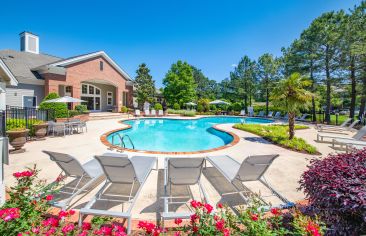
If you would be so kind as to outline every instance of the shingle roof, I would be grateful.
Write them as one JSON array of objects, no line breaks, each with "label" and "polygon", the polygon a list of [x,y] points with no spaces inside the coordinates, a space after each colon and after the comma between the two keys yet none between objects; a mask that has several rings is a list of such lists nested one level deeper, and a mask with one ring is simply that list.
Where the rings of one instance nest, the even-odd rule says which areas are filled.
[{"label": "shingle roof", "polygon": [[12,73],[20,83],[29,81],[30,80],[38,80],[42,78],[38,73],[31,70],[33,68],[61,60],[62,58],[44,54],[37,54],[26,52],[12,50],[8,49],[4,50],[0,50],[0,57]]}]

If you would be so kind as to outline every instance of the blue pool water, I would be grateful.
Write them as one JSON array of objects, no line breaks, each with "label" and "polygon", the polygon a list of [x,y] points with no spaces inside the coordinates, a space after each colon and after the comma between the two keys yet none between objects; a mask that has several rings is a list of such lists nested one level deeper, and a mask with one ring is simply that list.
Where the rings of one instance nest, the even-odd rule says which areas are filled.
[{"label": "blue pool water", "polygon": [[[114,145],[120,146],[121,141],[116,133],[118,133],[122,136],[127,134],[131,139],[134,145],[135,149],[147,151],[172,152],[191,152],[211,149],[226,145],[231,142],[232,142],[233,138],[230,134],[212,128],[213,126],[218,124],[233,123],[271,123],[272,121],[267,119],[253,118],[227,117],[206,117],[208,118],[192,119],[187,120],[177,119],[142,119],[125,121],[124,123],[132,126],[132,128],[126,130],[122,130],[111,134],[107,137],[107,140]],[[124,138],[125,147],[130,149],[133,147],[127,138]]]}]

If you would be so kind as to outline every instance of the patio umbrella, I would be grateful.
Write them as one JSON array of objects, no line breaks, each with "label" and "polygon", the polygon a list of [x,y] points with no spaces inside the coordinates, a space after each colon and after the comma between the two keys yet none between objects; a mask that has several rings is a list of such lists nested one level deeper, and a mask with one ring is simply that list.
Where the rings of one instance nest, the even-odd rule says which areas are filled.
[{"label": "patio umbrella", "polygon": [[[75,98],[68,96],[63,96],[65,97],[61,97],[45,101],[45,103],[77,103],[86,102],[86,101],[76,98]],[[69,110],[67,110],[68,112],[68,118],[69,116]]]},{"label": "patio umbrella", "polygon": [[192,102],[185,103],[185,104],[190,106],[194,106],[198,105]]},{"label": "patio umbrella", "polygon": [[215,100],[209,103],[211,105],[229,105],[230,103],[220,100]]}]

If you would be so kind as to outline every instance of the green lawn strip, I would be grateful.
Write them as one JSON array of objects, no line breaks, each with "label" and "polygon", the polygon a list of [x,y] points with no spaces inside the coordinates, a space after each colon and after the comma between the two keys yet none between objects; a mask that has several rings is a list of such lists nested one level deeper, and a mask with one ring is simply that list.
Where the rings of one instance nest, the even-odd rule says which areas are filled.
[{"label": "green lawn strip", "polygon": [[[248,124],[235,124],[234,128],[249,132],[257,135],[262,137],[267,140],[273,142],[273,143],[288,149],[304,153],[313,154],[320,154],[315,147],[309,144],[302,138],[295,137],[291,140],[288,139],[289,135],[288,134],[288,125],[270,125]],[[310,127],[303,125],[295,125],[295,130],[306,129]]]}]

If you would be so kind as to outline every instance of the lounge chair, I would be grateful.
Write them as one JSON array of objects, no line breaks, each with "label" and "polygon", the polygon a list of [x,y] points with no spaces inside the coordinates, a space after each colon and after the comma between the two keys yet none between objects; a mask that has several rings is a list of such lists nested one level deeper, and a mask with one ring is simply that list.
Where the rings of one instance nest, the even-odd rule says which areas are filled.
[{"label": "lounge chair", "polygon": [[144,116],[149,117],[150,115],[150,110],[144,110]]},{"label": "lounge chair", "polygon": [[285,120],[287,121],[289,119],[288,114],[286,114],[280,119]]},{"label": "lounge chair", "polygon": [[263,111],[261,111],[255,116],[260,117],[264,117],[265,116],[265,112]]},{"label": "lounge chair", "polygon": [[152,109],[151,112],[151,116],[154,117],[156,116],[156,110]]},{"label": "lounge chair", "polygon": [[340,145],[341,148],[346,145],[355,145],[366,146],[366,126],[365,126],[359,130],[353,137],[342,136],[334,137],[332,140],[332,146],[335,147],[335,145]]},{"label": "lounge chair", "polygon": [[267,116],[268,118],[272,118],[273,117],[273,113],[274,112],[270,111]]},{"label": "lounge chair", "polygon": [[141,113],[139,109],[136,109],[135,112],[134,116],[136,117],[140,117],[141,115]]},{"label": "lounge chair", "polygon": [[[157,165],[157,160],[155,157],[141,156],[134,156],[130,158],[124,154],[110,153],[106,153],[99,156],[95,156],[95,158],[100,164],[106,177],[106,181],[96,194],[87,204],[84,208],[80,209],[79,220],[79,225],[81,226],[84,215],[92,215],[107,216],[127,219],[127,233],[131,234],[131,212],[143,186],[146,180],[154,166]],[[126,211],[114,211],[98,209],[93,207],[98,202],[103,202],[108,203],[112,202],[125,204],[124,203],[130,204]],[[128,193],[124,194],[113,193],[113,189],[122,190],[128,190]],[[124,188],[118,185],[124,185],[130,186],[130,188]],[[115,188],[113,185],[117,185]]]},{"label": "lounge chair", "polygon": [[361,121],[357,120],[357,119],[348,126],[347,126],[352,120],[353,119],[349,118],[345,120],[340,126],[330,125],[317,124],[316,128],[320,131],[324,131],[325,132],[329,130],[336,131],[344,131],[349,130],[355,126],[353,125],[355,125]]},{"label": "lounge chair", "polygon": [[308,114],[304,113],[306,114],[301,114],[303,115],[295,119],[298,121],[300,121],[305,122],[307,117],[308,117]]},{"label": "lounge chair", "polygon": [[[60,168],[62,170],[61,174],[65,175],[69,179],[73,179],[73,180],[65,184],[60,188],[58,193],[55,195],[55,199],[50,203],[54,206],[60,208],[64,210],[68,208],[72,200],[79,195],[83,193],[83,195],[87,193],[93,189],[92,187],[99,183],[103,178],[103,171],[101,167],[98,162],[94,159],[89,161],[83,165],[76,159],[70,155],[67,154],[49,151],[42,151],[48,155],[49,155],[50,159],[56,163]],[[57,183],[55,182],[50,184],[53,185]]]},{"label": "lounge chair", "polygon": [[[277,154],[272,155],[262,155],[250,156],[245,159],[242,163],[240,163],[229,156],[210,156],[205,159],[210,162],[233,186],[236,190],[238,194],[242,197],[245,202],[248,202],[248,198],[243,194],[253,194],[249,189],[245,187],[244,182],[253,181],[259,181],[272,192],[272,196],[276,196],[286,204],[280,207],[286,207],[292,205],[287,199],[272,188],[263,175],[272,163],[279,155]],[[238,182],[248,190],[240,190],[238,186],[236,185]],[[267,204],[262,197],[261,200],[266,204]]]},{"label": "lounge chair", "polygon": [[353,151],[354,150],[361,150],[366,148],[366,141],[363,145],[357,144],[359,145],[353,144],[347,144],[346,147],[346,153],[349,153]]},{"label": "lounge chair", "polygon": [[273,118],[274,119],[280,119],[281,117],[281,112],[276,112]]},{"label": "lounge chair", "polygon": [[188,219],[193,212],[179,212],[171,211],[169,205],[175,205],[176,207],[180,205],[189,205],[188,201],[194,197],[192,196],[173,196],[172,191],[172,186],[186,186],[189,193],[192,195],[190,189],[189,191],[189,186],[198,185],[200,192],[204,202],[209,202],[205,191],[202,186],[201,182],[201,178],[203,166],[205,159],[203,158],[176,157],[165,158],[164,181],[164,192],[165,194],[163,198],[164,202],[164,211],[161,216],[163,221],[171,219],[181,218]]},{"label": "lounge chair", "polygon": [[254,115],[254,111],[253,107],[248,107],[248,115],[251,117],[255,116]]},{"label": "lounge chair", "polygon": [[318,132],[323,132],[340,133],[344,133],[346,131],[351,131],[355,130],[352,128],[359,123],[361,122],[361,121],[357,119],[348,126],[330,128],[322,127],[319,128]]},{"label": "lounge chair", "polygon": [[245,116],[246,115],[245,110],[241,110],[240,115],[241,116]]},{"label": "lounge chair", "polygon": [[[334,140],[334,139],[341,140],[349,140],[353,141],[362,140],[363,136],[365,136],[366,134],[366,126],[364,126],[364,127],[357,131],[357,133],[352,136],[345,134],[341,134],[337,135],[333,133],[318,132],[317,135],[317,141],[322,142],[324,141],[324,138],[328,138]],[[335,143],[333,140],[333,147]],[[338,143],[342,143],[344,142],[340,142]],[[343,146],[342,144],[341,146]]]},{"label": "lounge chair", "polygon": [[158,116],[164,116],[164,114],[163,110],[158,110]]}]

